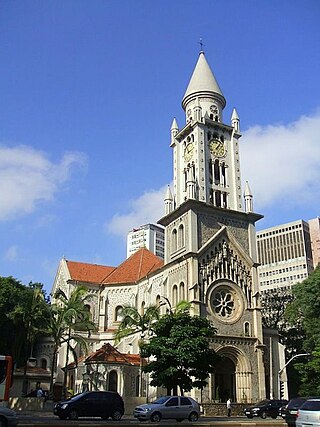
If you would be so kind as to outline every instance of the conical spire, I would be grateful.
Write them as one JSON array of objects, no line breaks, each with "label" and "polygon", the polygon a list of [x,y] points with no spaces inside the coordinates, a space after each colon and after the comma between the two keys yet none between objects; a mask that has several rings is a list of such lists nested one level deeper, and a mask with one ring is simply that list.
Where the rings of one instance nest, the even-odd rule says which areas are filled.
[{"label": "conical spire", "polygon": [[177,122],[175,117],[174,117],[171,127],[171,131],[173,130],[177,130],[179,129],[178,126]]},{"label": "conical spire", "polygon": [[244,194],[245,204],[245,209],[246,213],[250,213],[253,212],[253,195],[248,182],[247,180],[246,182]]},{"label": "conical spire", "polygon": [[205,52],[201,51],[196,65],[191,78],[188,86],[183,98],[182,102],[183,108],[191,97],[196,96],[203,94],[215,94],[220,100],[222,104],[222,108],[225,106],[226,102],[222,92],[205,57],[204,53]]},{"label": "conical spire", "polygon": [[236,108],[233,108],[231,119],[232,120],[239,120],[239,118]]},{"label": "conical spire", "polygon": [[165,196],[164,200],[165,204],[165,215],[166,215],[172,212],[173,208],[173,198],[171,190],[169,185],[168,185]]}]

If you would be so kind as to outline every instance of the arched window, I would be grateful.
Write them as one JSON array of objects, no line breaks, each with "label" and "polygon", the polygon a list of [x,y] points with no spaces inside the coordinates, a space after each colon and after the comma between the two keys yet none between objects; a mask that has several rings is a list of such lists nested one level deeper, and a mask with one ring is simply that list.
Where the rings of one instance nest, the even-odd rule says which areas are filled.
[{"label": "arched window", "polygon": [[178,231],[178,246],[179,248],[184,247],[185,243],[184,234],[184,228],[183,224],[180,224]]},{"label": "arched window", "polygon": [[141,304],[140,315],[143,316],[145,311],[145,304],[144,300]]},{"label": "arched window", "polygon": [[178,291],[177,285],[174,285],[172,289],[172,301],[174,308],[177,305]]},{"label": "arched window", "polygon": [[250,323],[248,322],[244,322],[244,336],[251,336],[250,325]]},{"label": "arched window", "polygon": [[115,321],[120,322],[122,319],[122,305],[121,307],[120,305],[116,307],[115,312]]},{"label": "arched window", "polygon": [[104,330],[107,330],[108,326],[108,300],[106,297],[104,307]]},{"label": "arched window", "polygon": [[109,373],[108,386],[108,390],[116,392],[117,391],[118,377],[117,372],[113,370]]},{"label": "arched window", "polygon": [[181,301],[186,299],[185,290],[185,286],[183,282],[181,282],[179,288],[179,300]]},{"label": "arched window", "polygon": [[214,181],[216,185],[220,184],[220,171],[219,160],[215,160],[214,165]]},{"label": "arched window", "polygon": [[43,369],[47,369],[47,360],[43,358],[40,363],[41,363],[41,368]]},{"label": "arched window", "polygon": [[161,300],[161,299],[160,295],[157,295],[156,300],[156,305],[159,306],[160,306]]},{"label": "arched window", "polygon": [[172,252],[175,252],[177,249],[177,231],[175,228],[172,232],[172,243],[171,241]]}]

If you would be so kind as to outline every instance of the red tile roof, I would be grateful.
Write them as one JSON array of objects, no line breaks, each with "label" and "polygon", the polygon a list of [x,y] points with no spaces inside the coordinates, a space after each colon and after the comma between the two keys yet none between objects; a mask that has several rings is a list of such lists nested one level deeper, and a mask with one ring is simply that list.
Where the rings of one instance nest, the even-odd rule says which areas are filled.
[{"label": "red tile roof", "polygon": [[141,248],[117,267],[113,267],[79,262],[71,261],[66,260],[70,275],[72,280],[76,280],[82,282],[100,284],[132,283],[137,281],[160,268],[164,265],[162,260],[146,248]]},{"label": "red tile roof", "polygon": [[141,248],[121,264],[103,280],[103,284],[124,283],[132,283],[137,281],[160,268],[163,266],[163,260],[162,260],[146,248]]},{"label": "red tile roof", "polygon": [[79,262],[71,261],[66,260],[70,275],[72,279],[82,282],[92,283],[96,283],[100,284],[111,272],[115,270],[115,267],[106,266]]},{"label": "red tile roof", "polygon": [[94,353],[91,354],[86,358],[85,363],[92,362],[101,362],[108,363],[127,364],[140,366],[140,359],[141,359],[139,354],[125,354],[121,353],[117,350],[110,344],[106,343],[98,350]]}]

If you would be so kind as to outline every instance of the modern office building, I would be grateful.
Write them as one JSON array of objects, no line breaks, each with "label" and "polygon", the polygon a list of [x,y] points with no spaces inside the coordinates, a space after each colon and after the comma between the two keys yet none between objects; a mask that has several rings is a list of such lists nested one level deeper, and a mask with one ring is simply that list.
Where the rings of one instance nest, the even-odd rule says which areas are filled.
[{"label": "modern office building", "polygon": [[308,221],[310,233],[311,244],[311,248],[314,268],[318,267],[317,266],[320,262],[320,216],[315,218]]},{"label": "modern office building", "polygon": [[146,224],[132,230],[128,233],[127,238],[127,259],[133,254],[140,248],[146,248],[162,259],[164,259],[164,249],[165,245],[164,238],[164,230],[163,228],[153,224]]},{"label": "modern office building", "polygon": [[313,265],[309,224],[301,219],[290,223],[280,225],[259,231],[257,234],[258,256],[260,264],[258,271],[260,283],[260,288],[262,292],[272,289],[282,287],[290,289],[292,285],[303,280],[308,277],[313,270]]}]

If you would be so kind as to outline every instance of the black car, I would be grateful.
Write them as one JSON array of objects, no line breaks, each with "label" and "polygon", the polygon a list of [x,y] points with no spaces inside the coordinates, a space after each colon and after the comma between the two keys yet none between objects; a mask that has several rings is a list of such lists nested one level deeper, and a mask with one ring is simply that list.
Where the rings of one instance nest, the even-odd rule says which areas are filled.
[{"label": "black car", "polygon": [[289,427],[295,427],[298,409],[304,404],[304,402],[313,397],[298,397],[291,399],[288,403],[288,404],[283,407],[281,413],[282,418],[285,420]]},{"label": "black car", "polygon": [[269,416],[275,419],[279,414],[279,409],[283,406],[289,402],[286,400],[268,399],[266,400],[260,401],[260,402],[244,409],[244,414],[249,418],[257,417],[259,416],[264,419]]},{"label": "black car", "polygon": [[16,427],[18,424],[18,416],[16,412],[8,408],[0,406],[0,426],[11,427]]},{"label": "black car", "polygon": [[61,419],[69,418],[70,419],[75,420],[79,417],[100,417],[103,419],[107,419],[110,417],[116,421],[120,420],[124,413],[124,403],[122,398],[118,393],[109,391],[94,391],[90,392],[85,392],[74,396],[69,399],[57,403],[54,408],[54,414],[58,416]]}]

